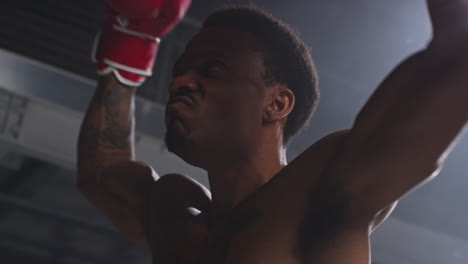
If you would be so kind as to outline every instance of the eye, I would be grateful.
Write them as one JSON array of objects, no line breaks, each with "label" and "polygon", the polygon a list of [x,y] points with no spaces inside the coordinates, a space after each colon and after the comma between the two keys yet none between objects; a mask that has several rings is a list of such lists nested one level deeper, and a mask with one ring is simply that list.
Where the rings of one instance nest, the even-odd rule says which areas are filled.
[{"label": "eye", "polygon": [[222,62],[216,61],[212,61],[205,63],[202,68],[202,71],[203,75],[210,77],[214,77],[220,72],[224,69],[224,65]]}]

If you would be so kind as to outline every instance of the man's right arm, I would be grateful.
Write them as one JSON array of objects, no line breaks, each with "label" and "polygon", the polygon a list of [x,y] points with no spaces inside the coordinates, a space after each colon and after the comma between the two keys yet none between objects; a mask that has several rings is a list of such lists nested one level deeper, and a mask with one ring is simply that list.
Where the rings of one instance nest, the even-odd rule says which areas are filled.
[{"label": "man's right arm", "polygon": [[77,184],[80,191],[96,206],[107,214],[115,226],[133,240],[146,245],[145,236],[141,226],[141,222],[148,200],[150,186],[158,177],[149,166],[134,161],[134,105],[135,87],[126,86],[118,82],[113,75],[109,74],[101,78],[97,89],[89,107],[81,127],[78,146],[78,177]]},{"label": "man's right arm", "polygon": [[150,197],[151,190],[158,176],[148,165],[134,161],[134,113],[136,88],[151,74],[161,38],[169,32],[186,13],[190,5],[190,0],[135,0],[131,1],[113,0],[106,0],[107,21],[99,44],[99,52],[96,57],[98,75],[102,76],[94,96],[90,104],[80,131],[78,151],[78,189],[97,207],[106,213],[116,227],[134,241],[147,244],[148,228],[149,206],[151,199],[164,200],[158,193]]}]

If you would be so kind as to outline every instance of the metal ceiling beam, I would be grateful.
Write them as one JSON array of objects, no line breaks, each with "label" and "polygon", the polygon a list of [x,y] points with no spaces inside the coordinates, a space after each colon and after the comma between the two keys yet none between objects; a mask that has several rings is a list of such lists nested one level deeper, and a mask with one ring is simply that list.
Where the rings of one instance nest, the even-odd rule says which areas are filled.
[{"label": "metal ceiling beam", "polygon": [[56,211],[48,209],[44,207],[36,205],[29,201],[24,199],[3,193],[0,193],[0,202],[3,206],[1,207],[11,210],[19,210],[38,215],[51,219],[69,224],[71,226],[83,228],[99,233],[106,235],[106,236],[119,237],[121,233],[119,233],[109,225],[104,225],[91,222],[83,218],[78,217],[70,215]]},{"label": "metal ceiling beam", "polygon": [[[108,263],[116,260],[112,256],[106,257],[99,256],[95,254],[91,254],[87,253],[82,250],[67,247],[59,246],[60,243],[53,243],[46,241],[20,237],[10,234],[4,233],[0,233],[0,253],[2,248],[7,249],[11,253],[10,256],[14,262],[3,262],[6,263],[22,263],[17,261],[22,259],[26,260],[31,259],[35,264],[38,263],[57,264],[61,263],[61,258],[68,257],[87,263]],[[12,252],[16,251],[17,255]],[[60,252],[60,256],[56,254]],[[3,259],[2,262],[7,260]],[[3,254],[1,258],[4,258]]]},{"label": "metal ceiling beam", "polygon": [[0,193],[8,194],[11,193],[20,187],[23,183],[28,182],[38,168],[38,167],[43,166],[44,163],[37,160],[29,159],[22,165],[21,169],[12,173],[4,180],[0,184]]}]

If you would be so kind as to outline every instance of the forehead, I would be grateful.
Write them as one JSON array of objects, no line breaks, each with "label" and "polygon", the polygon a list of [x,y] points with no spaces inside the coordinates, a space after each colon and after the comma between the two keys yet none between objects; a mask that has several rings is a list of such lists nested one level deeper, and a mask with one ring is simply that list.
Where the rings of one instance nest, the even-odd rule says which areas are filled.
[{"label": "forehead", "polygon": [[217,27],[210,27],[202,29],[189,43],[186,48],[182,57],[189,59],[193,59],[213,55],[221,56],[225,58],[238,60],[245,59],[252,59],[256,57],[258,59],[263,59],[263,47],[259,40],[257,40],[253,34],[234,27],[222,26]]}]

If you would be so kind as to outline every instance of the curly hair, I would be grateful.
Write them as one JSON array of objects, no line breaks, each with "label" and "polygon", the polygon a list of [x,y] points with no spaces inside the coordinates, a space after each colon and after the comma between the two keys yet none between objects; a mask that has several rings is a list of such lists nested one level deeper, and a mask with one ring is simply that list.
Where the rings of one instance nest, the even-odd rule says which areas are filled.
[{"label": "curly hair", "polygon": [[310,50],[304,42],[289,26],[264,10],[252,5],[246,6],[232,6],[221,9],[210,15],[203,24],[203,28],[215,26],[226,26],[235,27],[250,33],[254,35],[263,45],[267,49],[263,52],[265,59],[265,71],[264,79],[269,84],[274,84],[279,83],[287,85],[293,92],[295,96],[295,105],[288,117],[283,134],[283,141],[285,145],[288,145],[293,137],[299,133],[307,124],[314,112],[319,99],[318,80],[316,69],[310,54]]}]

